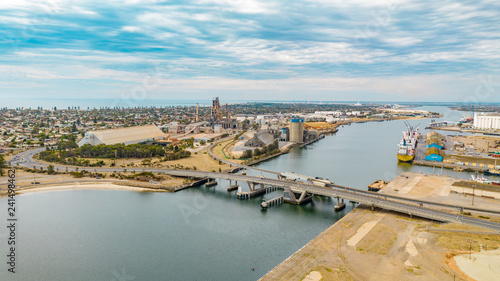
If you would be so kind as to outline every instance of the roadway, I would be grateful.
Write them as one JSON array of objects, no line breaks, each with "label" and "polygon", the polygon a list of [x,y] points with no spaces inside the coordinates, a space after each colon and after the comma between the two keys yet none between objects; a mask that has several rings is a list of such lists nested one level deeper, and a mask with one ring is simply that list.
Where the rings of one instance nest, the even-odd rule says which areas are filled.
[{"label": "roadway", "polygon": [[[365,204],[372,206],[421,217],[437,221],[463,223],[473,226],[481,227],[500,232],[500,224],[483,220],[460,216],[437,210],[423,207],[421,200],[410,199],[376,193],[371,193],[361,190],[339,186],[333,186],[330,188],[321,187],[310,184],[298,182],[293,182],[284,180],[236,174],[182,170],[143,168],[142,171],[158,173],[162,173],[174,176],[201,178],[207,177],[228,180],[251,182],[285,188],[289,188],[294,192],[299,193],[306,192],[318,195],[334,197],[339,197],[351,201]],[[40,148],[20,153],[15,157],[8,161],[11,166],[22,166],[30,168],[38,167],[46,167],[49,165],[33,159],[34,155],[45,149]],[[73,171],[85,169],[95,170],[97,172],[110,172],[122,170],[120,168],[78,167],[53,164],[55,169]],[[435,206],[439,206],[445,208],[450,208],[460,209],[460,206],[454,206],[432,202]]]},{"label": "roadway", "polygon": [[235,137],[231,136],[224,139],[218,141],[209,146],[207,150],[209,155],[215,159],[227,164],[242,168],[255,170],[257,171],[280,175],[280,172],[270,171],[272,170],[267,170],[250,166],[241,164],[238,164],[230,161],[226,159],[220,158],[213,153],[212,151],[213,147],[214,147],[220,143],[221,143]]}]

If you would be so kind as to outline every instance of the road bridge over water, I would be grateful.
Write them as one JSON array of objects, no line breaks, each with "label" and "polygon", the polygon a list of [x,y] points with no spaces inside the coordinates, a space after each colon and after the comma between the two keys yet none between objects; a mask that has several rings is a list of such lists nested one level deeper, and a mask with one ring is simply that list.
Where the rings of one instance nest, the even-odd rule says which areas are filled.
[{"label": "road bridge over water", "polygon": [[[431,205],[443,208],[452,208],[463,211],[465,209],[480,211],[489,211],[476,208],[464,207],[425,201],[381,194],[345,187],[338,185],[331,185],[328,187],[321,187],[310,184],[263,177],[224,173],[183,170],[144,168],[143,171],[168,174],[173,176],[199,178],[210,178],[244,182],[247,182],[251,191],[264,191],[271,187],[284,189],[288,193],[300,194],[302,197],[314,194],[315,195],[326,196],[345,199],[354,202],[366,204],[373,208],[377,207],[411,215],[438,221],[447,222],[463,223],[468,225],[480,227],[500,232],[500,224],[488,221],[471,218],[457,215],[424,207],[424,205]],[[36,167],[47,167],[48,165],[32,159],[33,155],[44,149],[37,149],[28,151],[18,154],[17,158],[10,160],[9,163],[14,166],[18,165],[31,168]],[[77,167],[58,165],[54,165],[55,169],[75,171]],[[118,170],[115,168],[91,168],[99,172],[112,172]],[[262,186],[257,189],[257,185]]]}]

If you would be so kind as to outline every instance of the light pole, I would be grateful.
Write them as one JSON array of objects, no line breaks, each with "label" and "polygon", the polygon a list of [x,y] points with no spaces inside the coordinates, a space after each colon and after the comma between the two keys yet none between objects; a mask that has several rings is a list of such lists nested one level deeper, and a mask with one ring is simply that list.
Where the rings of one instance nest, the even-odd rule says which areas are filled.
[{"label": "light pole", "polygon": [[472,248],[471,244],[472,246],[472,240],[471,239],[467,239],[467,240],[470,244],[470,248],[469,259],[471,259],[471,254]]},{"label": "light pole", "polygon": [[472,201],[472,205],[474,205],[475,188],[477,186],[474,184],[473,183],[473,188]]}]

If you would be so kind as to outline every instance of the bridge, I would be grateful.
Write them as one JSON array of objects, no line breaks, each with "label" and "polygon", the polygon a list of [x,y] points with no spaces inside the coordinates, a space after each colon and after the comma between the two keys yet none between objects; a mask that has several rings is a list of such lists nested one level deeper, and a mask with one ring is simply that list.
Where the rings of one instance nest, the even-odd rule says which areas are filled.
[{"label": "bridge", "polygon": [[[292,182],[276,179],[235,174],[230,174],[183,170],[164,170],[163,173],[174,176],[187,177],[197,177],[195,178],[205,177],[246,182],[278,187],[299,194],[310,194],[340,198],[365,204],[373,208],[377,207],[394,211],[437,221],[461,223],[473,226],[481,227],[500,232],[500,224],[483,220],[460,216],[436,210],[423,207],[421,203],[413,204],[402,202],[406,198],[394,196],[391,197],[377,193],[370,193],[352,188],[346,189],[335,187],[330,188],[320,187],[310,184],[296,182]],[[431,203],[444,207],[451,207],[447,204]],[[462,209],[460,207],[452,206],[458,209]],[[402,201],[396,201],[394,197]],[[419,201],[413,199],[409,201]]]},{"label": "bridge", "polygon": [[[365,191],[333,184],[321,187],[306,183],[290,181],[280,179],[280,173],[272,172],[278,175],[278,179],[237,174],[184,170],[162,169],[142,169],[149,172],[162,173],[174,176],[197,178],[207,178],[220,179],[234,181],[247,182],[249,187],[250,191],[245,193],[241,192],[245,196],[252,197],[250,196],[264,193],[274,188],[279,188],[283,189],[291,201],[298,204],[314,195],[326,196],[345,199],[351,201],[365,204],[373,208],[377,207],[402,213],[438,221],[454,223],[461,223],[473,226],[480,227],[500,232],[500,224],[483,220],[460,216],[453,214],[424,207],[424,205],[433,205],[442,208],[446,208],[463,211],[470,210],[485,212],[493,212],[488,210],[470,207],[454,206],[453,205],[408,198]],[[19,165],[31,168],[36,167],[47,167],[47,163],[42,163],[32,159],[33,155],[44,149],[37,149],[20,153],[16,158],[9,160],[10,165],[20,164]],[[76,167],[65,166],[55,164],[54,168],[63,170],[74,171]],[[115,168],[93,168],[99,172],[112,172],[118,170]],[[235,163],[230,162],[232,166]]]}]

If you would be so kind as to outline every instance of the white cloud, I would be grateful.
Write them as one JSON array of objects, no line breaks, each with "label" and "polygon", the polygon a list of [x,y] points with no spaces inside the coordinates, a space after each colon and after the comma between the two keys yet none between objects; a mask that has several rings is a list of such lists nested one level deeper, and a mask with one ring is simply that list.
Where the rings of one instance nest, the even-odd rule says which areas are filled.
[{"label": "white cloud", "polygon": [[412,37],[404,37],[402,38],[382,38],[382,41],[384,41],[394,46],[399,47],[406,47],[420,43],[424,40]]},{"label": "white cloud", "polygon": [[145,13],[137,17],[138,21],[143,24],[150,27],[161,28],[166,28],[170,30],[192,36],[193,35],[199,35],[200,33],[196,28],[186,25],[186,23],[181,21],[175,18],[180,14],[170,13],[155,13],[149,12],[151,13]]},{"label": "white cloud", "polygon": [[268,14],[279,13],[280,8],[278,3],[270,3],[270,1],[264,2],[259,1],[255,0],[200,0],[199,3],[202,4],[209,5],[213,4],[218,5],[222,9],[244,14]]},{"label": "white cloud", "polygon": [[141,29],[139,27],[133,26],[126,26],[122,27],[123,32],[124,31],[131,32],[139,32]]},{"label": "white cloud", "polygon": [[267,62],[276,62],[290,64],[329,63],[351,62],[366,63],[372,62],[374,58],[388,55],[387,52],[380,50],[364,50],[355,48],[352,44],[342,42],[338,43],[321,42],[309,43],[286,42],[257,39],[242,39],[234,41],[230,40],[210,47],[215,50],[224,52],[242,60],[250,64],[255,64]]}]

